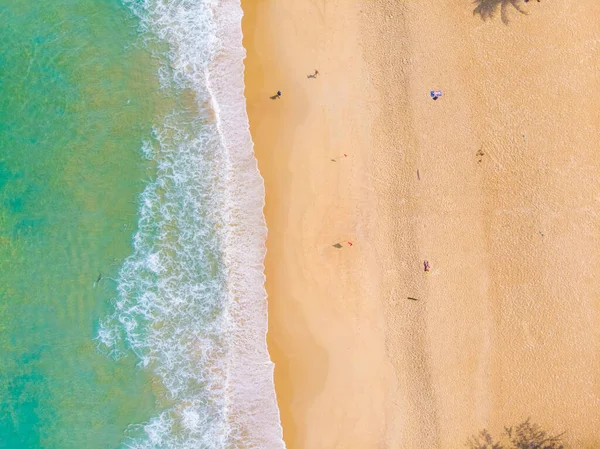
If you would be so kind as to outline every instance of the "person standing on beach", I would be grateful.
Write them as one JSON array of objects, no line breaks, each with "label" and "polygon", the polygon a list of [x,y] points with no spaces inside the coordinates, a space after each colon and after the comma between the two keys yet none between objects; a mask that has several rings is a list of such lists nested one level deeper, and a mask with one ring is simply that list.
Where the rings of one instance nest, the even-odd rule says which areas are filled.
[{"label": "person standing on beach", "polygon": [[275,100],[280,98],[282,94],[282,93],[279,89],[276,94],[276,95],[271,96],[270,99]]},{"label": "person standing on beach", "polygon": [[316,68],[314,74],[308,75],[307,74],[307,78],[316,78],[319,74],[319,73],[317,69]]}]

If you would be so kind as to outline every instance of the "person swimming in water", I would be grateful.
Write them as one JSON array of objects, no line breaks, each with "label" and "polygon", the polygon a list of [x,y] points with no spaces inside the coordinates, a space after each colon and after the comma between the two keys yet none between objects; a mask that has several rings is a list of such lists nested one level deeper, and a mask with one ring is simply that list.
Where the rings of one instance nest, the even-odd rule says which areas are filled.
[{"label": "person swimming in water", "polygon": [[93,287],[95,288],[103,278],[102,275],[102,273],[99,273],[97,280],[93,283]]}]

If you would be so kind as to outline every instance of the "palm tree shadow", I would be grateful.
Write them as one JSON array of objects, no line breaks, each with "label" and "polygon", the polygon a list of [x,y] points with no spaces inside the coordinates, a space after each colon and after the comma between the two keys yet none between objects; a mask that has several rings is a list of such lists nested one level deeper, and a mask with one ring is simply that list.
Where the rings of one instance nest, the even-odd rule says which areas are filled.
[{"label": "palm tree shadow", "polygon": [[522,0],[475,0],[474,3],[476,6],[473,12],[474,15],[479,14],[483,20],[492,19],[500,6],[501,17],[503,24],[508,24],[509,20],[508,16],[509,12],[509,5],[513,7],[519,12],[523,14],[527,14],[527,11],[522,8]]}]

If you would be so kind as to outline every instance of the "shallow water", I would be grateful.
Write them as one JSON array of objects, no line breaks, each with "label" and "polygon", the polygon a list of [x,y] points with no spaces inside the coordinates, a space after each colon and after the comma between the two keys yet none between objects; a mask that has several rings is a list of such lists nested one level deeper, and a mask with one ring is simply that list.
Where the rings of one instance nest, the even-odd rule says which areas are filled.
[{"label": "shallow water", "polygon": [[266,315],[263,268],[265,228],[262,212],[264,191],[253,154],[245,111],[239,2],[231,1],[59,1],[43,4],[12,0],[0,6],[3,23],[0,59],[3,75],[0,85],[0,274],[0,346],[4,355],[0,376],[0,435],[5,436],[0,447],[43,448],[254,448],[283,447],[272,381],[272,368],[265,345]]},{"label": "shallow water", "polygon": [[0,132],[0,295],[2,367],[0,371],[0,446],[8,448],[94,448],[117,447],[128,423],[147,420],[156,410],[148,372],[136,369],[132,357],[115,362],[98,353],[94,339],[99,319],[110,307],[108,300],[115,295],[119,264],[130,252],[131,234],[136,225],[136,200],[153,168],[141,158],[139,141],[150,132],[156,103],[157,82],[155,63],[146,51],[133,45],[137,40],[136,19],[118,2],[64,1],[34,3],[14,0],[0,4],[1,33]]}]

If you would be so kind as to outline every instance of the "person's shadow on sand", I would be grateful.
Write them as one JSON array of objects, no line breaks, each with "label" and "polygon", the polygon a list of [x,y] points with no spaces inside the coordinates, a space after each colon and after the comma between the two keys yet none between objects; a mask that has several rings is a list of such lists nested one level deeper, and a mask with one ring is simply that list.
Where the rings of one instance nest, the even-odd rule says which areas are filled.
[{"label": "person's shadow on sand", "polygon": [[509,22],[508,16],[509,12],[509,6],[514,7],[519,13],[526,14],[528,13],[522,8],[523,0],[475,0],[474,3],[476,6],[473,12],[474,15],[480,15],[483,20],[492,19],[500,6],[502,23],[508,24]]}]

